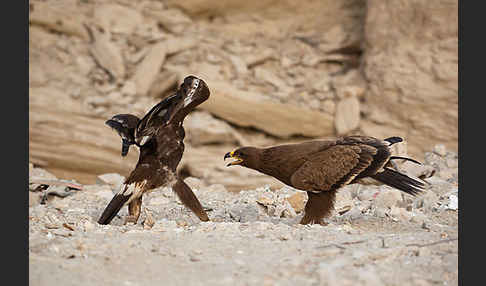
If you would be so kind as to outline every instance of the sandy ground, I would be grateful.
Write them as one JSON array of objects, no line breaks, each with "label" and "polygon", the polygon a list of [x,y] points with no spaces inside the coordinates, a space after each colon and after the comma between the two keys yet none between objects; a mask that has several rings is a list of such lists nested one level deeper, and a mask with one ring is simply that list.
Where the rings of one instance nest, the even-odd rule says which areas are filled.
[{"label": "sandy ground", "polygon": [[[109,175],[115,185],[103,183],[83,186],[82,191],[52,186],[43,191],[30,191],[31,198],[29,212],[29,285],[454,285],[458,285],[458,264],[457,155],[450,153],[442,157],[429,152],[426,165],[437,172],[426,180],[431,185],[423,195],[414,198],[385,186],[347,186],[339,192],[333,216],[326,221],[330,224],[306,226],[298,224],[306,198],[304,193],[286,187],[274,190],[266,186],[237,193],[227,191],[223,185],[206,185],[192,177],[186,179],[208,211],[211,221],[202,223],[189,211],[183,207],[170,189],[161,188],[144,197],[144,211],[137,225],[123,225],[123,219],[127,212],[125,207],[109,226],[100,226],[96,221],[116,189],[117,175]],[[35,168],[30,170],[31,178],[55,178],[44,170]],[[71,194],[63,198],[50,194],[42,204],[38,199],[52,191]]]}]

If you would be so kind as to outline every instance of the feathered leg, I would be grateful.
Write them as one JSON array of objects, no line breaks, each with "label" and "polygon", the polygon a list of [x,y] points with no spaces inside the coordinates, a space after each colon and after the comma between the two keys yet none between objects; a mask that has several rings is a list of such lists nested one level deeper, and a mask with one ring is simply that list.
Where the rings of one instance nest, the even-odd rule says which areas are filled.
[{"label": "feathered leg", "polygon": [[323,191],[319,193],[307,192],[308,196],[308,200],[305,207],[305,213],[303,217],[300,222],[300,224],[326,224],[321,220],[330,214],[333,208],[336,194],[336,190],[332,190],[330,191]]},{"label": "feathered leg", "polygon": [[183,204],[187,207],[197,216],[198,216],[201,221],[209,221],[207,214],[203,208],[199,201],[188,185],[183,182],[183,181],[179,179],[176,184],[172,187],[175,192]]},{"label": "feathered leg", "polygon": [[125,224],[130,223],[136,224],[141,213],[142,197],[141,195],[138,199],[135,199],[131,201],[128,205],[128,211],[129,215],[125,218]]}]

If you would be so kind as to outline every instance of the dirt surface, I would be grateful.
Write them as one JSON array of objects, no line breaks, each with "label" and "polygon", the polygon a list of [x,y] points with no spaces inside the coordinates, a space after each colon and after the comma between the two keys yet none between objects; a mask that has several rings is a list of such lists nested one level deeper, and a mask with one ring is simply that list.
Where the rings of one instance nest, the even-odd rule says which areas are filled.
[{"label": "dirt surface", "polygon": [[[243,190],[239,193],[227,191],[223,185],[207,184],[193,177],[186,178],[186,182],[192,187],[209,214],[211,222],[201,222],[181,204],[169,188],[161,188],[144,197],[144,210],[137,225],[123,225],[123,219],[127,212],[125,207],[110,225],[102,226],[95,222],[124,177],[117,174],[105,174],[93,185],[80,185],[70,181],[69,189],[47,171],[30,166],[29,249],[29,285],[458,285],[458,265],[457,154],[447,151],[441,146],[436,146],[433,152],[425,153],[426,164],[418,169],[403,163],[399,168],[412,176],[422,177],[428,184],[428,191],[415,198],[388,187],[350,185],[339,191],[333,216],[328,219],[326,225],[298,225],[306,199],[305,193],[285,187],[273,190],[265,185],[252,190]],[[41,180],[57,181],[42,191]]]}]

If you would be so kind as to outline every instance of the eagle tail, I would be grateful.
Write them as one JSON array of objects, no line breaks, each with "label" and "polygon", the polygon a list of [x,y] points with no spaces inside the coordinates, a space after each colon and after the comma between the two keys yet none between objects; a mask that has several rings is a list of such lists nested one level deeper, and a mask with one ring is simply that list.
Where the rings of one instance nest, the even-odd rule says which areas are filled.
[{"label": "eagle tail", "polygon": [[384,171],[378,173],[372,176],[371,177],[387,185],[409,194],[415,196],[423,191],[424,191],[425,184],[421,182],[409,177],[406,175],[396,171],[388,168],[384,168]]},{"label": "eagle tail", "polygon": [[126,196],[122,194],[116,194],[112,199],[103,212],[101,216],[98,221],[99,224],[101,224],[105,225],[110,223],[111,221],[129,199],[130,195]]}]

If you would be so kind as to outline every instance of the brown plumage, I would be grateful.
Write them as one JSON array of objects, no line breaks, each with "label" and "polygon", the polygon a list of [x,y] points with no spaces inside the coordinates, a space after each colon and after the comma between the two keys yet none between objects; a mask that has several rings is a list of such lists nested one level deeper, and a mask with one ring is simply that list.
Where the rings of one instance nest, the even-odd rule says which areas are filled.
[{"label": "brown plumage", "polygon": [[266,148],[242,147],[232,152],[225,154],[224,158],[231,158],[236,159],[227,166],[240,165],[267,174],[292,187],[307,192],[308,198],[301,224],[322,223],[322,218],[328,216],[333,208],[337,190],[348,184],[361,183],[365,180],[373,179],[383,184],[391,186],[409,194],[415,195],[423,190],[424,184],[390,168],[392,159],[405,159],[418,163],[417,161],[407,158],[391,156],[389,146],[403,140],[398,137],[392,137],[382,140],[366,136],[349,136],[333,140],[316,140],[295,144],[280,145]]},{"label": "brown plumage", "polygon": [[[139,158],[135,168],[126,179],[120,190],[109,203],[98,220],[99,224],[109,224],[123,206],[128,204],[129,215],[125,221],[136,223],[140,215],[142,202],[142,195],[155,189],[164,186],[171,187],[185,206],[195,213],[203,221],[209,221],[208,217],[197,198],[189,187],[177,175],[176,170],[184,151],[183,140],[185,136],[183,121],[187,114],[200,104],[209,98],[209,89],[204,81],[192,76],[187,76],[174,95],[162,101],[155,106],[140,120],[133,115],[125,114],[117,115],[107,121],[107,125],[113,128],[119,133],[123,140],[122,155],[127,154],[129,145],[137,145],[140,149]],[[134,118],[136,118],[136,124],[134,127]]]}]

